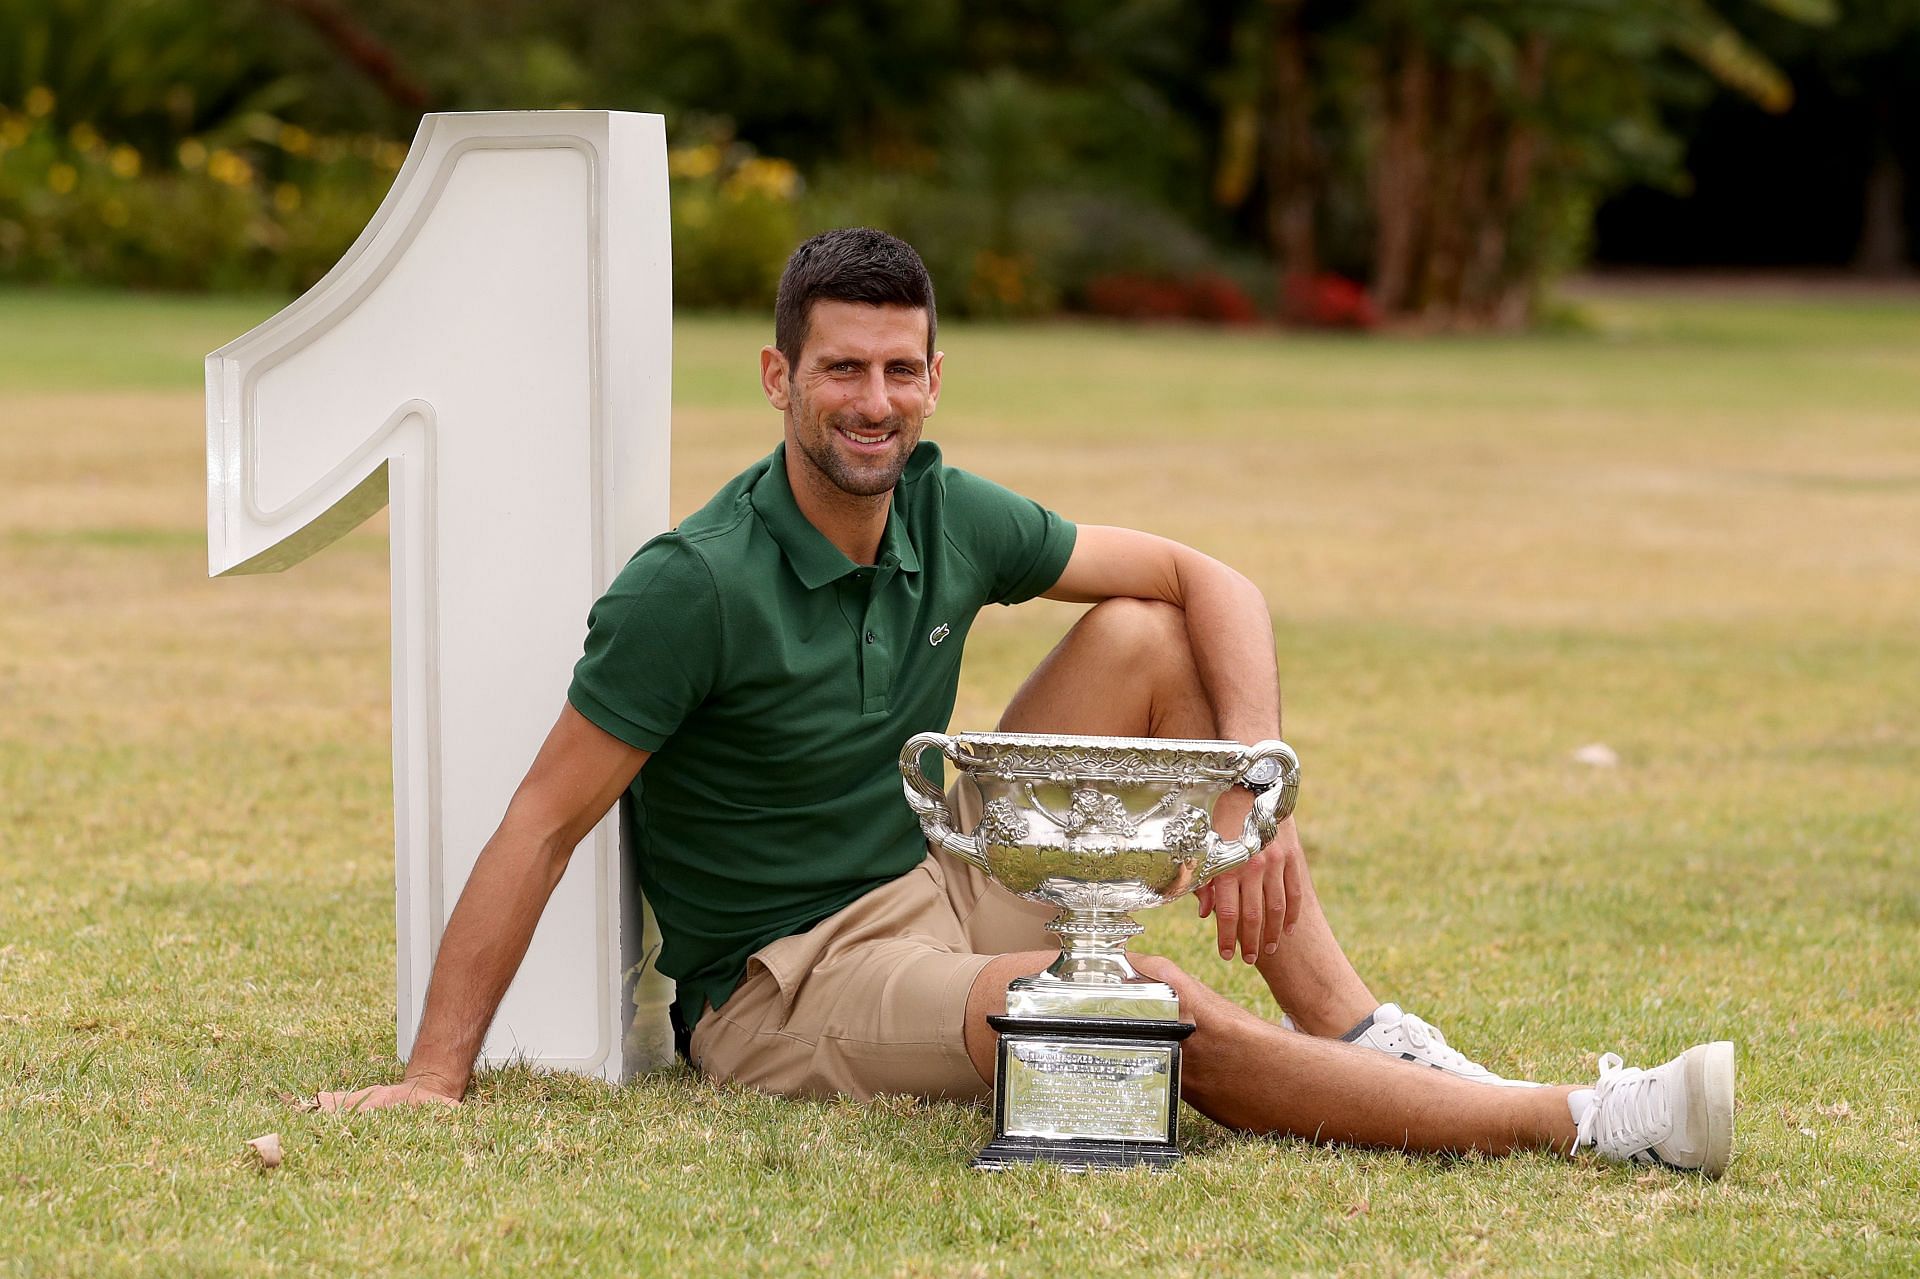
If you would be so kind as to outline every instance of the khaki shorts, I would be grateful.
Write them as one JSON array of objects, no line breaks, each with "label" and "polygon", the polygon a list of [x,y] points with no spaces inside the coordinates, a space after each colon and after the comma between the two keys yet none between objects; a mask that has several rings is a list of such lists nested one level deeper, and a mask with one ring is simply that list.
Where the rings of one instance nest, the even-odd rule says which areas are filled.
[{"label": "khaki shorts", "polygon": [[[1058,949],[1058,941],[1043,928],[1055,910],[1021,900],[991,884],[975,866],[935,849],[914,870],[870,892],[806,932],[777,940],[750,956],[742,982],[719,1009],[708,1009],[691,1036],[691,1059],[706,1076],[792,1097],[871,1096],[903,1093],[925,1098],[981,1099],[990,1093],[964,1047],[964,1015],[968,992],[981,969],[998,953]],[[977,801],[970,785],[954,798],[960,829],[970,829],[977,817]]]}]

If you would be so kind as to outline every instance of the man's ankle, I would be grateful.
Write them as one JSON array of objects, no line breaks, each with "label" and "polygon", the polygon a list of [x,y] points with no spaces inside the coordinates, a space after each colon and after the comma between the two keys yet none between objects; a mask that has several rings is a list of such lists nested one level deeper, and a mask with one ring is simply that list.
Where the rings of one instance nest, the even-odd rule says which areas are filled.
[{"label": "man's ankle", "polygon": [[1298,1032],[1321,1038],[1337,1039],[1350,1038],[1357,1031],[1364,1030],[1379,1004],[1369,1001],[1364,1009],[1351,1016],[1349,1006],[1329,1003],[1315,1006],[1292,1004],[1284,1006],[1285,1023]]}]

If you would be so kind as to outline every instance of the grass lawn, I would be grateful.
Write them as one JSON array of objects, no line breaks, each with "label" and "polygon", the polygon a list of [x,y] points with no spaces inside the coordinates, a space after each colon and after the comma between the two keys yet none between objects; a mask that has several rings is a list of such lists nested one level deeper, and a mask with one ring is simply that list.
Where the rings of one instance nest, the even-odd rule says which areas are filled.
[{"label": "grass lawn", "polygon": [[[483,1074],[465,1110],[325,1118],[296,1108],[298,1095],[394,1078],[386,546],[378,520],[287,575],[206,581],[200,357],[277,304],[0,293],[0,1274],[733,1274],[1920,1273],[1920,300],[1705,299],[1642,292],[1590,302],[1597,329],[1584,335],[1415,341],[1082,326],[944,329],[948,384],[934,432],[951,460],[1012,484],[1080,521],[1135,524],[1188,541],[1249,571],[1274,606],[1290,738],[1307,764],[1299,818],[1328,910],[1376,992],[1440,1022],[1456,1044],[1502,1073],[1590,1081],[1602,1050],[1650,1065],[1705,1037],[1739,1041],[1740,1100],[1735,1161],[1722,1182],[1543,1156],[1446,1161],[1243,1137],[1185,1115],[1186,1162],[1172,1175],[970,1174],[989,1118],[963,1106],[778,1102],[671,1071],[618,1088],[520,1070]],[[765,323],[691,318],[677,327],[675,511],[685,512],[777,438],[753,374]],[[1075,611],[1042,603],[981,620],[954,724],[983,728]],[[1189,904],[1152,913],[1145,942],[1269,1013],[1256,973],[1219,962]],[[277,1130],[286,1162],[262,1173],[242,1143]],[[1570,759],[1596,740],[1620,753],[1612,770]]]}]

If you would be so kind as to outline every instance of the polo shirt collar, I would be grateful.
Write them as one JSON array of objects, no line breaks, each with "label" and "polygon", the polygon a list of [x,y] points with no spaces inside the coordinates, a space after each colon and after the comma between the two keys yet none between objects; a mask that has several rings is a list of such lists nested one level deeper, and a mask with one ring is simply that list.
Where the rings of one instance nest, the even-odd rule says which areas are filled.
[{"label": "polo shirt collar", "polygon": [[[861,569],[819,531],[800,510],[787,479],[784,442],[773,452],[768,469],[750,490],[753,506],[802,584],[810,591]],[[895,488],[878,554],[879,566],[897,564],[899,571],[918,572],[921,566],[901,515],[901,490]],[[907,475],[925,469],[910,464]]]}]

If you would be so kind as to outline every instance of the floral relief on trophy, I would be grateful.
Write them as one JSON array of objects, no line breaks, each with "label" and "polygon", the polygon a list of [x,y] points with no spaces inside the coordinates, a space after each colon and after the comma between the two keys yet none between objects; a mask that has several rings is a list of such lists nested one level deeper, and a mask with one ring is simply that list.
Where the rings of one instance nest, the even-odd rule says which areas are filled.
[{"label": "floral relief on trophy", "polygon": [[1069,809],[1062,823],[1066,846],[1070,850],[1116,848],[1136,834],[1136,826],[1128,817],[1125,807],[1118,797],[1092,788],[1079,788],[1072,792]]},{"label": "floral relief on trophy", "polygon": [[1028,820],[1006,798],[997,798],[986,805],[974,834],[985,844],[1002,847],[1018,847],[1030,837],[1031,829]]},{"label": "floral relief on trophy", "polygon": [[1190,861],[1203,860],[1208,854],[1212,831],[1211,821],[1205,811],[1187,804],[1168,819],[1162,829],[1162,838],[1168,848]]}]

